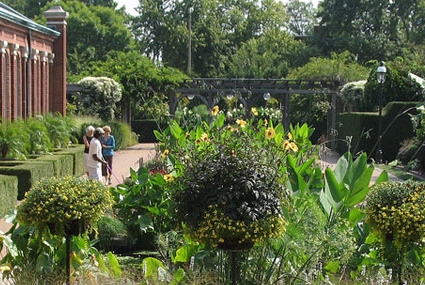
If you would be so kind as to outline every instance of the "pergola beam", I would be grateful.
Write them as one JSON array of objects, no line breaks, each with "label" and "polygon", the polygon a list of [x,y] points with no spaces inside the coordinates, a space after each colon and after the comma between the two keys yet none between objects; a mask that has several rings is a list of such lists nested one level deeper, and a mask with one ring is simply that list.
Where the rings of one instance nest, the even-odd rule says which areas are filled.
[{"label": "pergola beam", "polygon": [[[217,102],[218,98],[223,98],[229,94],[233,94],[244,103],[245,110],[248,112],[256,101],[265,93],[269,93],[275,97],[281,104],[281,110],[283,114],[283,122],[285,129],[288,129],[289,123],[289,98],[291,94],[329,94],[333,96],[330,101],[331,107],[331,129],[334,130],[336,123],[336,98],[341,85],[341,81],[331,80],[308,80],[274,79],[257,79],[235,78],[192,78],[185,81],[169,95],[170,111],[170,115],[174,117],[179,101],[184,98],[199,97],[210,111]],[[333,132],[328,129],[328,136],[332,136]]]}]

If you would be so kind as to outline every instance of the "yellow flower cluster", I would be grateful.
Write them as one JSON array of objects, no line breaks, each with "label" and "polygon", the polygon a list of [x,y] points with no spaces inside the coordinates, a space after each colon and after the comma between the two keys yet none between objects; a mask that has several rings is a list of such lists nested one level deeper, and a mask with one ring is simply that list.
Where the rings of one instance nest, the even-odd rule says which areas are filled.
[{"label": "yellow flower cluster", "polygon": [[270,127],[266,129],[266,139],[270,139],[269,140],[274,138],[276,134],[275,130],[271,127]]},{"label": "yellow flower cluster", "polygon": [[201,222],[196,229],[191,229],[190,235],[194,240],[211,245],[215,247],[221,243],[225,242],[228,240],[233,241],[237,240],[241,244],[246,242],[250,242],[254,243],[264,241],[270,238],[275,238],[283,234],[286,229],[287,223],[282,217],[276,216],[272,216],[261,219],[251,223],[248,223],[244,221],[237,221],[230,218],[220,211],[217,205],[210,205]]},{"label": "yellow flower cluster", "polygon": [[410,192],[406,197],[401,200],[393,200],[391,204],[383,205],[377,204],[373,209],[369,210],[369,214],[366,221],[371,223],[377,232],[387,236],[391,236],[395,242],[401,245],[405,244],[407,242],[414,242],[421,241],[425,236],[425,209],[423,205],[425,201],[425,190],[421,187],[417,187],[414,191]]},{"label": "yellow flower cluster", "polygon": [[64,226],[72,221],[78,220],[94,224],[103,214],[106,209],[112,206],[114,200],[107,187],[98,181],[92,180],[84,180],[77,177],[67,176],[62,178],[54,177],[41,180],[35,183],[27,194],[24,200],[18,207],[17,218],[22,223],[35,226],[41,229],[54,225],[56,231],[64,228]]},{"label": "yellow flower cluster", "polygon": [[217,116],[219,112],[219,107],[218,106],[214,106],[211,111],[212,116]]},{"label": "yellow flower cluster", "polygon": [[236,122],[241,128],[245,128],[247,124],[247,122],[245,120],[241,119],[237,119]]},{"label": "yellow flower cluster", "polygon": [[294,152],[296,152],[298,151],[298,147],[294,141],[291,133],[288,133],[288,138],[283,141],[283,148],[286,150],[290,150]]},{"label": "yellow flower cluster", "polygon": [[168,150],[170,149],[166,149],[162,152],[161,157],[164,158],[168,157],[170,151]]}]

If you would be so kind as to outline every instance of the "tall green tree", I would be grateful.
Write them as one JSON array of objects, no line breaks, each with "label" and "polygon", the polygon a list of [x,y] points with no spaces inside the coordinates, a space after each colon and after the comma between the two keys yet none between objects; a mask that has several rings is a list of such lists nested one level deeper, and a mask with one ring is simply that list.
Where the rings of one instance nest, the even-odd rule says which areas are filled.
[{"label": "tall green tree", "polygon": [[240,78],[285,78],[288,74],[290,70],[298,66],[307,62],[309,55],[311,55],[310,51],[304,43],[297,41],[285,31],[275,30],[277,31],[267,32],[260,37],[251,39],[246,42],[231,56],[227,65],[228,67],[227,77]]},{"label": "tall green tree", "polygon": [[127,21],[126,15],[119,11],[114,10],[114,8],[94,5],[87,6],[80,1],[74,0],[69,1],[62,1],[54,5],[61,5],[65,11],[69,12],[69,17],[67,20],[67,50],[68,52],[67,71],[70,78],[86,70],[89,70],[91,65],[98,61],[102,61],[106,60],[108,54],[112,51],[127,51],[131,49],[133,40],[131,33],[126,25]]},{"label": "tall green tree", "polygon": [[[132,27],[135,34],[141,45],[141,51],[155,60],[161,60],[167,65],[183,70],[188,70],[189,52],[192,59],[193,74],[204,77],[221,76],[226,72],[226,60],[233,54],[246,42],[254,38],[258,38],[266,31],[284,28],[286,21],[284,7],[282,3],[272,0],[258,1],[260,0],[248,1],[237,0],[227,1],[209,0],[193,2],[188,0],[180,1],[141,0],[138,10],[139,16],[134,19]],[[192,44],[189,50],[189,40]]]},{"label": "tall green tree", "polygon": [[97,63],[89,73],[98,76],[107,76],[114,79],[122,85],[122,98],[119,103],[121,110],[123,120],[146,118],[154,118],[160,121],[168,111],[168,92],[172,91],[185,77],[181,72],[175,69],[156,65],[152,60],[136,51],[128,52],[115,52],[108,55],[106,61]]},{"label": "tall green tree", "polygon": [[335,52],[339,53],[347,49],[354,54],[358,55],[358,60],[364,63],[370,60],[389,60],[394,58],[403,54],[402,49],[412,43],[418,42],[423,42],[423,34],[424,0],[393,1],[375,0],[323,0],[320,5],[318,16],[321,20],[320,32],[317,34],[316,42],[324,54]]},{"label": "tall green tree", "polygon": [[311,2],[306,3],[306,2],[298,0],[289,0],[285,6],[288,14],[288,29],[291,34],[302,36],[312,36],[314,29],[314,25],[318,23],[316,16],[317,10]]}]

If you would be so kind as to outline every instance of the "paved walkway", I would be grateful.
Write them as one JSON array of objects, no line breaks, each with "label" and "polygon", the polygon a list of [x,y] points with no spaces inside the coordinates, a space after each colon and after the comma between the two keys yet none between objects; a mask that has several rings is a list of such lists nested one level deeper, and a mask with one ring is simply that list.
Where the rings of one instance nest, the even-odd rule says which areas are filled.
[{"label": "paved walkway", "polygon": [[141,143],[123,150],[116,151],[114,156],[113,165],[113,174],[111,182],[112,182],[111,186],[115,186],[124,182],[125,178],[130,176],[130,168],[137,170],[142,163],[154,158],[157,154],[155,148],[157,144],[151,143]]}]

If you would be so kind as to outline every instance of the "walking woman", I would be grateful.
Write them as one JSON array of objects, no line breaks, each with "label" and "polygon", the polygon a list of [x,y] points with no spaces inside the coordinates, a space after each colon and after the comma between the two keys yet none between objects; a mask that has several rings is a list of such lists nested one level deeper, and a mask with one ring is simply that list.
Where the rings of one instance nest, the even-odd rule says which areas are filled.
[{"label": "walking woman", "polygon": [[113,160],[115,145],[115,140],[113,135],[111,135],[111,127],[109,126],[104,126],[103,129],[105,133],[103,137],[101,139],[102,149],[102,153],[104,158],[107,162],[107,165],[103,165],[102,174],[105,178],[105,183],[106,181],[107,185],[112,185],[111,180],[113,165]]}]

